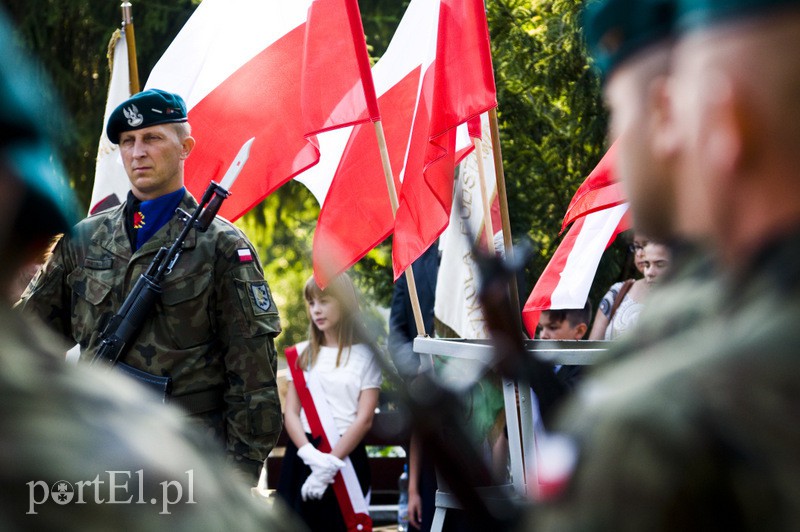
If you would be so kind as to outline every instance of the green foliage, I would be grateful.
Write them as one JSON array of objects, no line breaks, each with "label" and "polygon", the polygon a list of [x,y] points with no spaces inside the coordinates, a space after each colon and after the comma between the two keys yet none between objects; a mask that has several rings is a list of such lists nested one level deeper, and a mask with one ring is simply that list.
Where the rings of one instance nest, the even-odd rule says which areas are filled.
[{"label": "green foliage", "polygon": [[[313,196],[301,183],[290,181],[237,221],[237,225],[249,236],[262,261],[265,273],[280,312],[283,331],[276,341],[280,354],[283,349],[307,338],[308,330],[308,321],[303,294],[304,284],[312,274],[311,254],[313,233],[320,208]],[[362,295],[363,309],[370,330],[376,333],[380,342],[386,335],[385,322],[372,302],[381,301],[383,285],[390,285],[383,276],[377,275],[370,269],[384,267],[390,249],[383,246],[374,251],[350,272]]]},{"label": "green foliage", "polygon": [[[50,77],[67,113],[73,119],[69,125],[59,127],[60,148],[74,188],[82,204],[88,209],[93,182],[99,134],[103,125],[103,115],[110,73],[107,61],[107,47],[112,34],[120,25],[121,18],[120,1],[98,0],[1,0],[4,6],[15,21],[22,41],[39,59]],[[156,0],[135,0],[133,8],[134,26],[141,83],[143,85],[150,70],[191,13],[197,0],[174,0],[168,3]]]},{"label": "green foliage", "polygon": [[[488,0],[487,7],[499,104],[498,116],[512,231],[516,241],[525,236],[533,243],[534,253],[526,269],[526,286],[523,291],[528,293],[560,242],[559,233],[563,216],[576,189],[598,162],[605,150],[606,116],[599,97],[600,90],[598,78],[587,65],[586,54],[579,28],[580,0]],[[605,270],[597,278],[593,298],[609,284]]]}]

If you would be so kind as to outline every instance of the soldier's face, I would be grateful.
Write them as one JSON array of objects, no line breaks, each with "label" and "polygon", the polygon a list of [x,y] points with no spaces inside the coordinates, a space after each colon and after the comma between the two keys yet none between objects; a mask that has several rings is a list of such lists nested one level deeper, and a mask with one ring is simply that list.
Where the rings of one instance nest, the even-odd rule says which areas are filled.
[{"label": "soldier's face", "polygon": [[605,88],[605,96],[611,112],[610,133],[615,143],[615,160],[616,168],[630,203],[635,229],[657,238],[668,238],[673,231],[674,201],[673,181],[670,163],[672,155],[662,148],[668,129],[668,105],[663,87],[666,75],[665,71],[670,51],[666,47],[662,50],[644,52],[627,61],[612,73]]},{"label": "soldier's face", "polygon": [[189,136],[181,139],[175,126],[171,124],[161,124],[138,130],[123,132],[120,136],[120,153],[135,196],[141,200],[154,199],[179,189],[183,186],[183,162],[189,154],[194,144],[193,138]]}]

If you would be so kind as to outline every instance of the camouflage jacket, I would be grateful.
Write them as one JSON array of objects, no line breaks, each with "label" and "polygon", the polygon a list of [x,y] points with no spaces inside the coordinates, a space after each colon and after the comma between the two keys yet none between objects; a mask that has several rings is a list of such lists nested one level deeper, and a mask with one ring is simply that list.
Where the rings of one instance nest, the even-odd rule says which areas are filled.
[{"label": "camouflage jacket", "polygon": [[[173,380],[173,395],[177,398],[205,390],[218,390],[222,408],[199,415],[211,433],[224,441],[230,457],[255,471],[256,463],[266,459],[281,430],[281,416],[275,378],[276,356],[273,340],[280,330],[278,314],[255,251],[242,232],[226,221],[216,218],[206,233],[190,232],[183,246],[183,252],[174,269],[165,279],[160,300],[124,359],[125,363],[155,375],[170,376]],[[144,272],[160,247],[171,245],[184,225],[176,219],[171,220],[133,254],[124,227],[124,209],[122,205],[81,221],[70,236],[63,238],[57,245],[51,257],[23,295],[19,305],[24,312],[34,314],[60,332],[80,345],[82,361],[92,361],[100,342],[100,333],[109,319],[118,309],[140,274]],[[191,213],[198,203],[187,193],[180,204],[183,209]]]},{"label": "camouflage jacket", "polygon": [[576,466],[561,493],[537,505],[531,512],[530,529],[598,531],[679,530],[800,530],[800,372],[800,276],[800,233],[773,245],[752,262],[750,270],[719,281],[715,315],[690,328],[667,335],[627,357],[606,365],[585,381],[562,417],[558,429],[577,445]]},{"label": "camouflage jacket", "polygon": [[7,308],[0,308],[0,394],[4,407],[0,413],[0,445],[3,449],[0,477],[2,526],[3,530],[103,531],[110,527],[133,531],[171,530],[176,531],[293,531],[303,529],[279,504],[271,508],[249,495],[246,486],[222,456],[178,410],[152,402],[132,380],[83,365],[76,367],[64,363],[61,339],[32,327]]}]

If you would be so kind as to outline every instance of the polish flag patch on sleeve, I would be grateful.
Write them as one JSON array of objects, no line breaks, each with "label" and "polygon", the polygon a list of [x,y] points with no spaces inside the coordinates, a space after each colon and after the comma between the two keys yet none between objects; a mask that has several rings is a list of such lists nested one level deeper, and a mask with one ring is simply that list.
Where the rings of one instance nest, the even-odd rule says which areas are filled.
[{"label": "polish flag patch on sleeve", "polygon": [[248,248],[241,248],[237,250],[237,254],[239,262],[242,263],[253,262],[253,256],[251,250]]}]

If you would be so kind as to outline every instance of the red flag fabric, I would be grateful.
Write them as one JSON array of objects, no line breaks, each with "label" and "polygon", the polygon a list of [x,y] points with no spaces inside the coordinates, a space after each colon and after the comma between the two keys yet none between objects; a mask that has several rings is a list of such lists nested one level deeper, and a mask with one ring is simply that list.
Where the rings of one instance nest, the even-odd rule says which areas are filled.
[{"label": "red flag fabric", "polygon": [[[362,83],[364,43],[359,16],[352,17],[353,8],[357,11],[356,0],[236,0],[205,0],[197,8],[151,73],[145,88],[159,88],[180,94],[186,101],[196,146],[186,163],[186,187],[197,196],[204,191],[210,180],[219,180],[245,141],[255,136],[248,163],[243,169],[220,213],[224,217],[235,220],[288,180],[319,161],[319,153],[313,133],[339,126],[377,118],[377,109],[364,94],[371,82]],[[315,83],[313,90],[318,99],[304,116],[302,95],[304,83]],[[359,28],[350,28],[355,19],[359,21]],[[318,83],[322,75],[327,83]]]},{"label": "red flag fabric", "polygon": [[448,224],[454,183],[454,171],[456,163],[456,127],[496,106],[496,93],[492,68],[488,31],[483,0],[441,0],[438,4],[437,27],[429,48],[416,109],[412,134],[404,167],[400,201],[395,221],[393,248],[393,266],[395,279],[432,244]]},{"label": "red flag fabric", "polygon": [[[303,56],[301,95],[302,116],[307,134],[321,132],[366,121],[363,112],[367,112],[370,120],[377,121],[380,117],[359,8],[356,0],[314,0],[309,10]],[[343,30],[350,31],[349,38]]]},{"label": "red flag fabric", "polygon": [[[315,280],[324,287],[329,280],[352,265],[391,234],[394,226],[394,218],[375,133],[369,124],[360,124],[348,131],[343,130],[321,133],[318,138],[323,146],[321,164],[297,177],[315,194],[322,206],[314,236],[313,255]],[[432,65],[432,51],[436,43],[440,0],[412,0],[407,9],[386,51],[373,69],[373,77],[380,107],[388,154],[396,190],[401,189],[401,177],[406,161],[412,129],[419,100],[423,75]],[[459,158],[465,155],[472,149],[465,134],[457,144]]]},{"label": "red flag fabric", "polygon": [[612,145],[604,156],[578,189],[573,197],[565,215],[562,225],[562,232],[575,220],[590,213],[624,203],[626,199],[622,186],[618,183],[614,167],[615,163],[615,144]]},{"label": "red flag fabric", "polygon": [[630,221],[627,215],[628,203],[590,213],[577,219],[565,236],[535,286],[524,306],[522,314],[524,324],[531,337],[535,335],[541,311],[551,309],[571,309],[580,308],[584,306],[603,251],[611,244],[619,233],[630,228]]},{"label": "red flag fabric", "polygon": [[[394,219],[375,132],[370,124],[360,124],[353,129],[321,208],[313,240],[313,263],[316,282],[323,288],[334,277],[351,266],[391,234]],[[398,173],[402,166],[411,126],[420,73],[417,66],[378,97],[390,163],[394,173],[395,188],[400,188]],[[386,77],[376,64],[375,81],[383,86]]]}]

